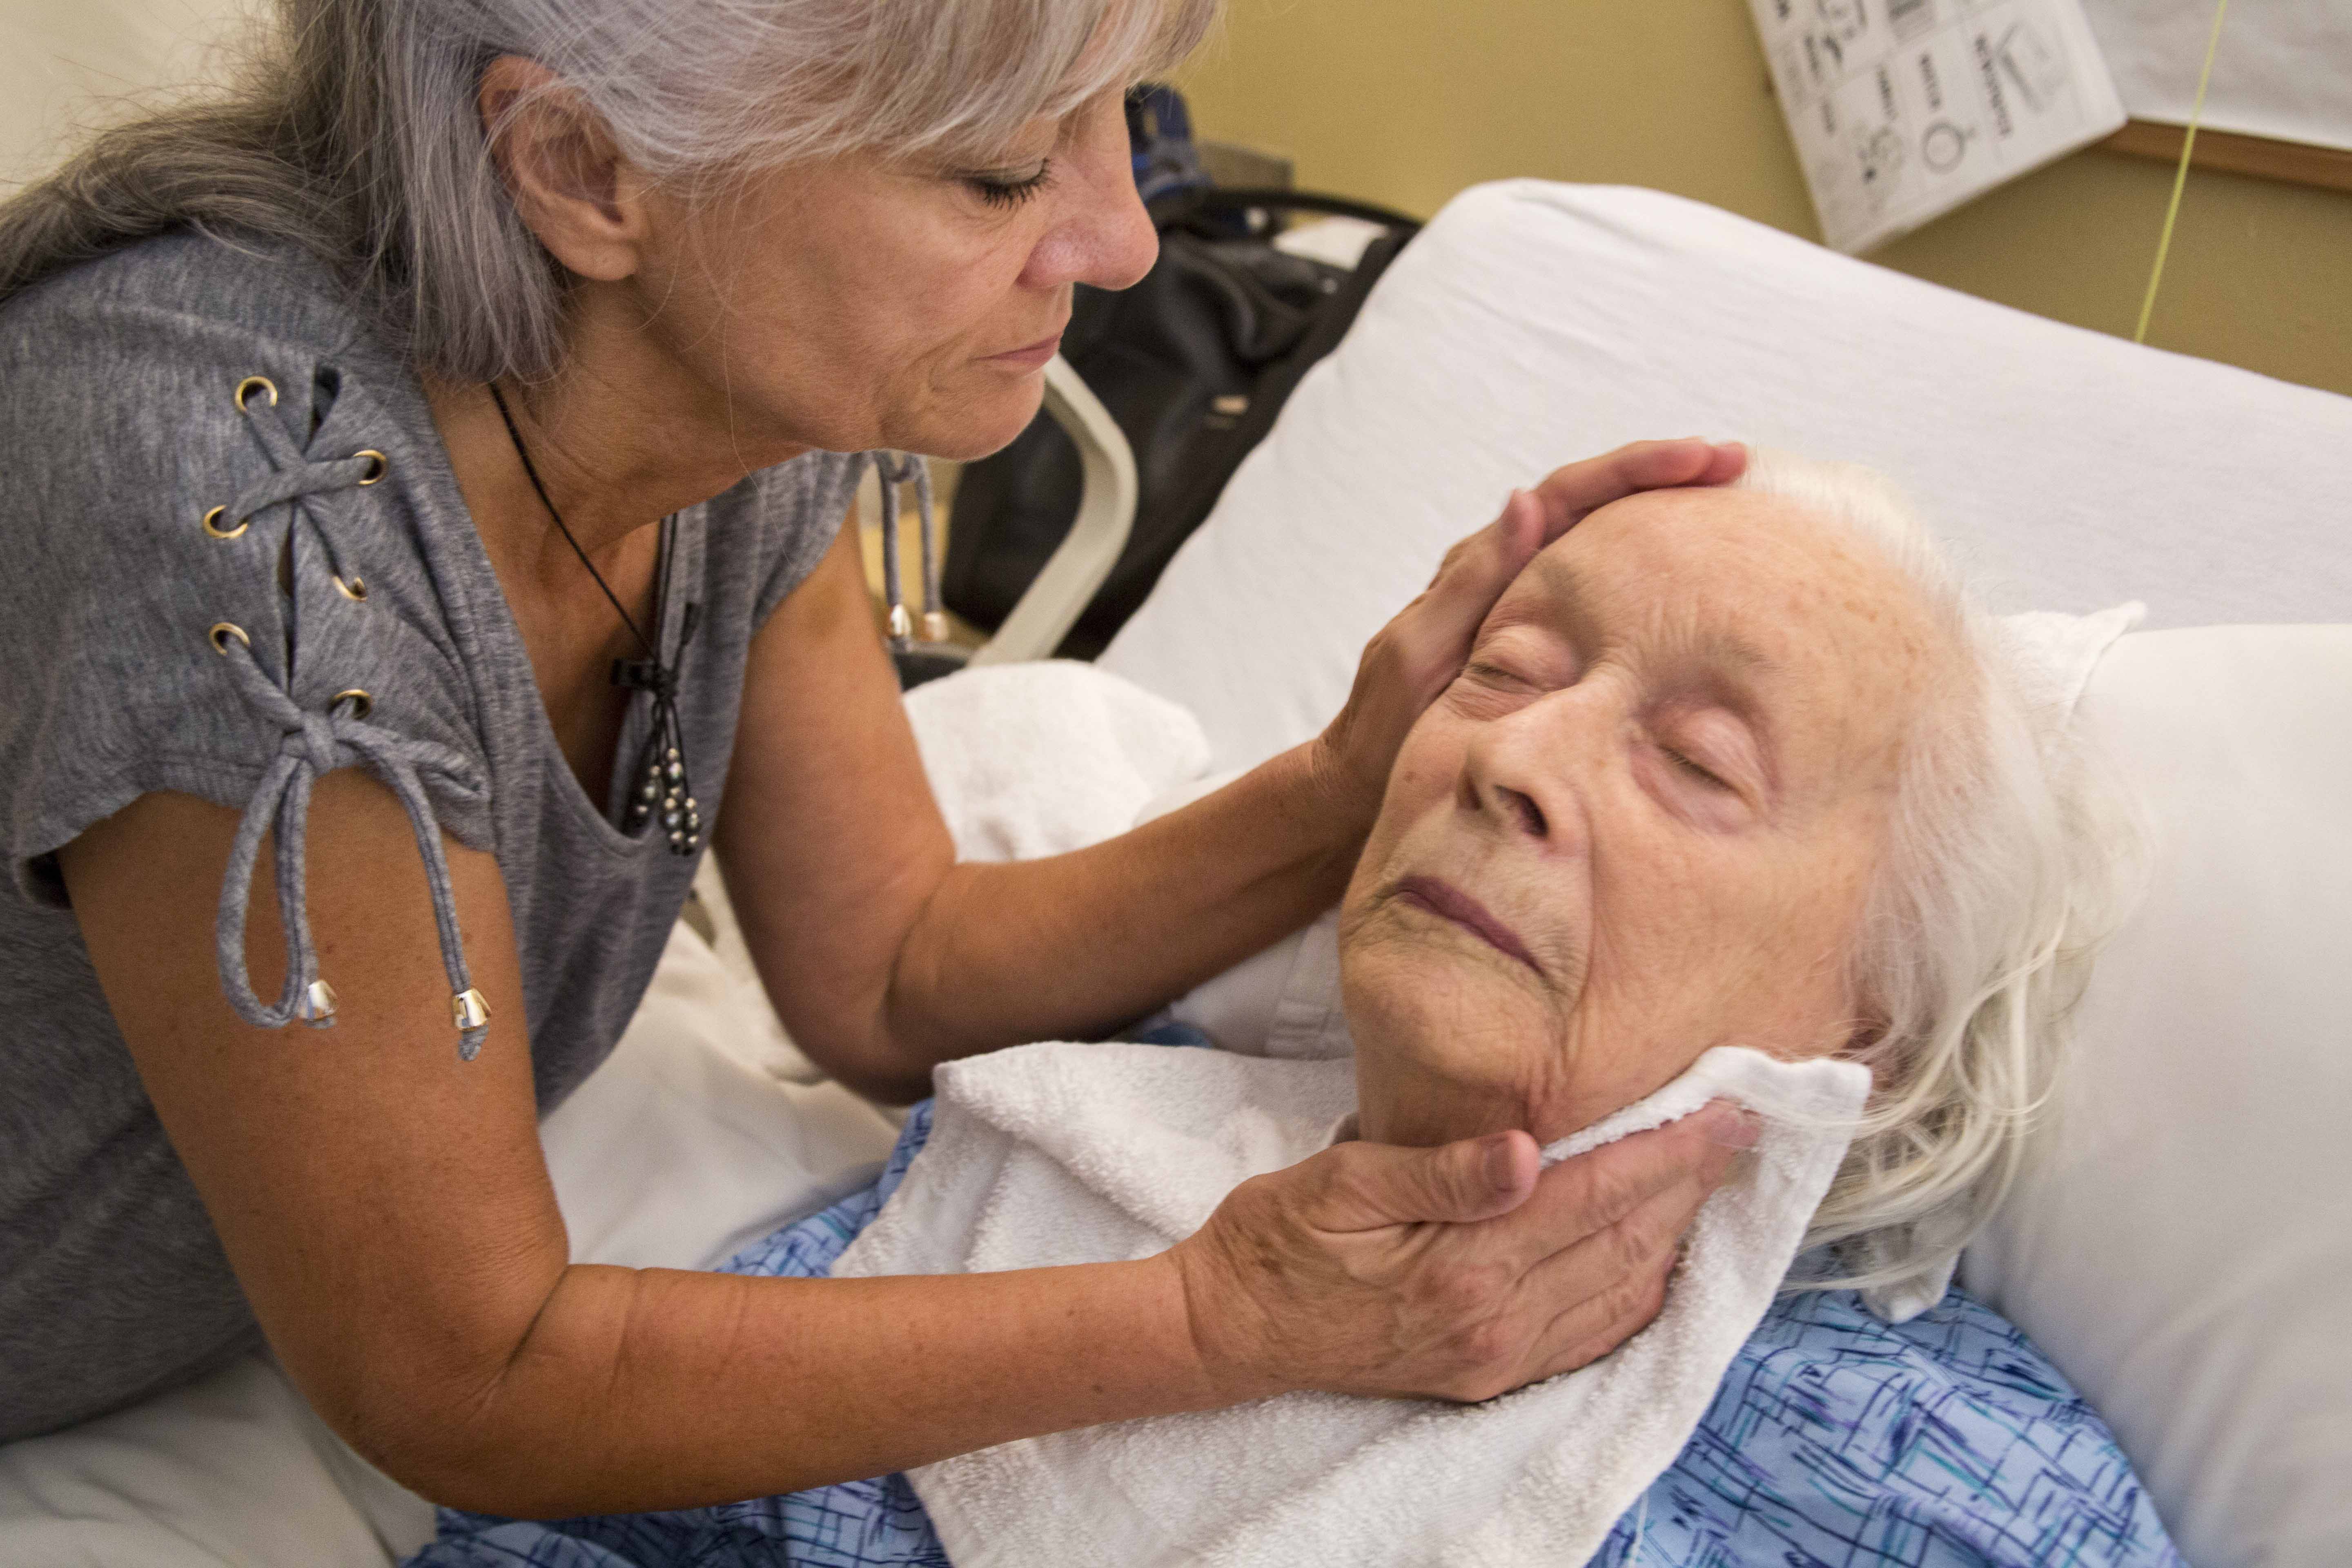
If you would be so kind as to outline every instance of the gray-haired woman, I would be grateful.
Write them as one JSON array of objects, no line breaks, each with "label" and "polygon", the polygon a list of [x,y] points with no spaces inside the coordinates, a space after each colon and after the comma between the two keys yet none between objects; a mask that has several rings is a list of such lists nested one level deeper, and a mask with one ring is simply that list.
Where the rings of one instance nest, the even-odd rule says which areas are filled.
[{"label": "gray-haired woman", "polygon": [[1453,673],[1484,610],[1544,538],[1629,489],[1728,478],[1741,456],[1695,442],[1645,445],[1561,470],[1456,550],[1429,592],[1373,642],[1349,706],[1324,735],[1185,811],[1083,854],[1013,866],[957,866],[897,704],[844,513],[866,448],[979,456],[1032,418],[1075,283],[1130,284],[1154,254],[1129,170],[1120,91],[1181,57],[1211,22],[1209,0],[288,0],[277,47],[240,95],[117,131],[0,211],[0,440],[20,525],[0,605],[9,689],[0,735],[11,885],[0,901],[0,1441],[51,1431],[163,1391],[266,1339],[310,1404],[368,1458],[436,1500],[520,1515],[677,1507],[873,1474],[1031,1433],[1306,1387],[1483,1395],[1600,1354],[1654,1311],[1674,1243],[1738,1133],[1706,1118],[1537,1176],[1525,1133],[1421,1152],[1342,1147],[1276,1177],[1281,1202],[1217,1217],[1213,1240],[1129,1265],[945,1279],[789,1282],[572,1266],[534,1126],[609,1050],[642,992],[710,830],[767,988],[797,1042],[844,1081],[881,1097],[920,1094],[936,1062],[1020,1040],[1081,1036],[1141,1013],[1328,905],[1341,889],[1404,729]]}]

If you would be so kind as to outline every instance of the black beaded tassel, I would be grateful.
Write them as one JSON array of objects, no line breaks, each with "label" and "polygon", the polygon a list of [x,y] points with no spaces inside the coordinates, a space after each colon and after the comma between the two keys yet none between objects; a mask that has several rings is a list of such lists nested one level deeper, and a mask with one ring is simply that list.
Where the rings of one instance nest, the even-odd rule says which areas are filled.
[{"label": "black beaded tassel", "polygon": [[[635,775],[637,781],[627,807],[626,826],[633,833],[642,830],[649,820],[656,821],[673,854],[691,856],[700,848],[704,826],[689,782],[676,704],[676,673],[653,660],[615,660],[612,676],[614,684],[652,693],[652,721]],[[679,651],[692,636],[694,606],[688,606]]]}]

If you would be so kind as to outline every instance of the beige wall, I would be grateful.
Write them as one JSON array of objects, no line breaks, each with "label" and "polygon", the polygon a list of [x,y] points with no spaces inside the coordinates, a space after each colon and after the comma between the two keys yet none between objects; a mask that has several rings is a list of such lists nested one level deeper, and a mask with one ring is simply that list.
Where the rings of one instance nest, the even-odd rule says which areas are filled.
[{"label": "beige wall", "polygon": [[[1201,135],[1259,145],[1294,156],[1299,183],[1430,214],[1467,184],[1510,175],[1649,185],[1697,198],[1814,239],[1818,233],[1744,0],[1231,0],[1227,27],[1182,76]],[[2352,395],[2352,195],[2192,170],[2150,342]],[[2003,188],[1889,246],[1873,258],[1918,277],[2085,327],[2128,336],[2135,323],[2172,176],[2168,164],[2087,151]]]}]

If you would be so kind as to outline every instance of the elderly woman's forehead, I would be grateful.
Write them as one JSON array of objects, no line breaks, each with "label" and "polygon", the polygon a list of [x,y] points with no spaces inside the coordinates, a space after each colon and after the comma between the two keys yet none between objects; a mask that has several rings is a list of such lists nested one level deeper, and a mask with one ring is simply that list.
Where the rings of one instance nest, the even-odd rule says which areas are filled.
[{"label": "elderly woman's forehead", "polygon": [[1912,632],[1904,623],[1925,618],[1925,605],[1894,562],[1845,526],[1794,501],[1754,491],[1715,488],[1647,491],[1601,509],[1539,553],[1517,586],[1560,612],[1571,607],[1634,609],[1648,605],[1731,615],[1773,624],[1789,616],[1830,614],[1880,624],[1891,632]]},{"label": "elderly woman's forehead", "polygon": [[1785,499],[1740,489],[1649,491],[1601,509],[1540,553],[1497,612],[1497,624],[1538,622],[1571,631],[1580,623],[1615,639],[1656,631],[1697,636],[1708,648],[1738,650],[1749,674],[1792,681],[1853,719],[1892,718],[1935,688],[1954,657],[1918,590],[1893,561],[1846,525]]},{"label": "elderly woman's forehead", "polygon": [[1604,564],[1618,561],[1632,564],[1667,555],[1695,565],[1760,557],[1781,560],[1791,571],[1837,563],[1856,563],[1874,554],[1844,527],[1795,500],[1729,486],[1661,489],[1639,493],[1596,510],[1553,545],[1569,559]]}]

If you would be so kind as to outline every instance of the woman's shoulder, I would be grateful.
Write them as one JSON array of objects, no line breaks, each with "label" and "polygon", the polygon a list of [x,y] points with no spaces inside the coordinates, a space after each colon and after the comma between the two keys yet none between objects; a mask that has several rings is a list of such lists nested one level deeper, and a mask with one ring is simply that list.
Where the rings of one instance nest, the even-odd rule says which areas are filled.
[{"label": "woman's shoulder", "polygon": [[413,401],[415,378],[369,342],[363,321],[322,263],[294,249],[184,231],[165,234],[67,268],[0,305],[0,450],[6,450],[16,509],[40,523],[56,549],[136,555],[156,528],[178,543],[183,512],[200,498],[226,503],[265,465],[247,405],[268,407],[300,438],[315,433],[328,408],[346,392],[396,383],[393,395]]},{"label": "woman's shoulder", "polygon": [[2024,1331],[1957,1288],[1927,1311],[1900,1324],[1885,1322],[1851,1291],[1809,1291],[1782,1298],[1766,1316],[1728,1370],[1717,1400],[1773,1412],[1774,1418],[1858,1456],[1866,1451],[1889,1467],[1899,1467],[1925,1431],[1937,1432],[1958,1447],[1986,1457],[2023,1447],[2053,1461],[2064,1454],[2128,1477],[2128,1464],[2099,1415]]},{"label": "woman's shoulder", "polygon": [[1928,1311],[1899,1326],[1878,1320],[1852,1291],[1805,1291],[1778,1300],[1732,1362],[1697,1432],[1636,1510],[1621,1522],[1598,1563],[1683,1563],[1705,1542],[1736,1547],[1738,1561],[1790,1555],[1883,1568],[1968,1563],[2011,1565],[2058,1560],[2133,1568],[2179,1568],[2179,1561],[2128,1459],[2097,1414],[2021,1330],[1957,1289]]},{"label": "woman's shoulder", "polygon": [[711,540],[710,570],[722,585],[739,583],[751,588],[747,611],[753,629],[763,623],[778,604],[816,567],[844,523],[870,454],[812,450],[783,463],[752,472],[708,507]]},{"label": "woman's shoulder", "polygon": [[183,229],[170,230],[65,268],[8,299],[0,312],[8,331],[0,339],[0,352],[16,360],[67,353],[94,353],[134,362],[180,342],[214,333],[309,344],[320,353],[333,353],[362,334],[364,322],[330,266],[301,248],[282,241]]},{"label": "woman's shoulder", "polygon": [[[25,674],[21,704],[0,722],[0,788],[18,803],[8,847],[20,871],[137,794],[165,788],[240,805],[280,749],[286,713],[249,700],[231,667],[247,657],[294,709],[319,715],[347,691],[362,692],[378,723],[473,762],[479,750],[478,700],[454,626],[472,601],[427,409],[404,363],[373,346],[320,266],[284,252],[251,252],[201,235],[160,237],[50,279],[0,309],[0,430],[24,551],[0,583],[0,658]],[[450,790],[445,825],[468,843],[487,841],[478,790]]]}]

